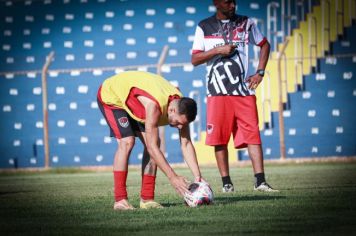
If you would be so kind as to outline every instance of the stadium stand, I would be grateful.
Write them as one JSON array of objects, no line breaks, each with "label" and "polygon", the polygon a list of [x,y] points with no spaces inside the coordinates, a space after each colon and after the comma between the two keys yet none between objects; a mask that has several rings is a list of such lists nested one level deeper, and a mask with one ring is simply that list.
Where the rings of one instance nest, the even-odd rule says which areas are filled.
[{"label": "stadium stand", "polygon": [[[164,45],[169,45],[168,54],[161,74],[180,88],[185,95],[195,96],[200,102],[199,120],[192,127],[193,137],[196,141],[200,162],[215,162],[210,149],[204,145],[205,115],[205,66],[193,67],[190,63],[191,48],[195,27],[201,19],[213,14],[215,10],[210,0],[204,1],[185,0],[181,1],[108,0],[37,0],[11,1],[0,1],[0,51],[0,90],[1,104],[0,119],[1,137],[0,168],[44,167],[41,69],[49,53],[54,50],[55,56],[50,65],[47,78],[50,157],[50,167],[111,165],[116,145],[114,140],[108,136],[108,128],[98,109],[96,102],[96,90],[104,79],[124,70],[134,69],[156,72],[156,65]],[[281,0],[277,1],[238,1],[238,11],[255,19],[264,34],[268,36],[274,51],[269,64],[270,72],[265,80],[265,85],[258,90],[261,132],[265,159],[277,159],[281,156],[279,143],[277,63],[278,52],[287,38],[290,42],[285,54],[293,52],[293,57],[301,56],[294,41],[303,37],[305,57],[310,54],[309,33],[308,26],[312,18],[330,17],[335,23],[334,14],[323,15],[323,9],[330,5],[330,12],[344,12],[344,25],[332,25],[324,30],[334,31],[328,39],[317,38],[317,44],[325,46],[324,51],[318,47],[314,60],[303,58],[302,73],[288,62],[282,74],[288,72],[288,82],[283,93],[285,140],[287,158],[309,157],[351,156],[356,154],[356,129],[352,122],[355,112],[354,106],[356,93],[355,74],[355,38],[355,1],[290,1]],[[165,131],[167,160],[172,163],[182,163],[177,130],[168,127]],[[142,144],[133,150],[130,164],[139,164],[142,157]],[[232,152],[231,159],[243,160],[248,158],[246,151]],[[250,73],[254,71],[255,61],[251,60]],[[257,49],[251,49],[251,55],[258,53]],[[317,31],[321,31],[321,26],[316,24]]]}]

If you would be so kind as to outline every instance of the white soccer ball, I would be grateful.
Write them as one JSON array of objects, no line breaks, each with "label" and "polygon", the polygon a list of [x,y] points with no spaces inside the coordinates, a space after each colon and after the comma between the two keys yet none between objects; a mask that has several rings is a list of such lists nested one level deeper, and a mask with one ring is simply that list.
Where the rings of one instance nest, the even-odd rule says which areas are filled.
[{"label": "white soccer ball", "polygon": [[212,203],[213,201],[214,195],[213,197],[213,192],[208,183],[204,182],[194,182],[190,184],[188,189],[192,193],[190,194],[185,194],[184,199],[187,205],[191,207],[196,207],[202,205],[208,205]]}]

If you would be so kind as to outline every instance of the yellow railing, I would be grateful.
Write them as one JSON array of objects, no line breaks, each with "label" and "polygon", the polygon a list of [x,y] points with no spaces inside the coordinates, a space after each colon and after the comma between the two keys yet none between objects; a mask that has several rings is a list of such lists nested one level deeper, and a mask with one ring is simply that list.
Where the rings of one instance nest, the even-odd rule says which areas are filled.
[{"label": "yellow railing", "polygon": [[[312,12],[308,13],[305,21],[300,22],[299,27],[293,30],[292,34],[285,38],[285,42],[278,45],[277,50],[271,53],[266,69],[267,76],[257,90],[258,104],[258,108],[260,116],[260,126],[262,130],[265,124],[271,124],[271,116],[270,112],[280,112],[279,117],[283,120],[283,108],[281,111],[281,104],[288,105],[288,93],[296,92],[299,87],[303,86],[303,76],[310,74],[317,64],[317,59],[324,57],[326,52],[330,51],[329,44],[338,40],[343,33],[345,27],[351,26],[352,20],[356,19],[356,0],[322,0],[320,6],[313,7]],[[285,145],[282,140],[280,146]],[[281,152],[281,157],[286,156]],[[287,41],[294,42],[288,44]]]},{"label": "yellow railing", "polygon": [[[302,86],[303,80],[303,75],[307,75],[311,73],[311,69],[315,67],[318,59],[324,56],[329,49],[329,44],[337,40],[338,36],[338,32],[343,32],[340,30],[336,31],[336,25],[343,26],[350,26],[353,19],[356,19],[356,10],[355,12],[356,0],[350,0],[345,1],[335,0],[324,0],[321,5],[313,8],[313,12],[307,14],[307,19],[300,23],[300,27],[293,30],[292,35],[287,38],[291,41],[285,49],[285,55],[283,58],[284,64],[282,70],[283,95],[281,96],[283,103],[288,103],[287,98],[287,93],[292,93],[296,91],[298,87]],[[264,127],[264,124],[270,123],[271,116],[266,111],[270,109],[272,111],[278,111],[279,97],[278,90],[277,59],[280,51],[283,44],[278,46],[278,51],[272,52],[266,70],[270,76],[265,78],[261,86],[257,91],[257,96],[260,97],[258,107],[260,114],[262,114],[260,118],[260,127]],[[271,94],[271,97],[266,97],[265,94]],[[268,101],[263,101],[265,97]],[[343,9],[342,13],[340,9]]]}]

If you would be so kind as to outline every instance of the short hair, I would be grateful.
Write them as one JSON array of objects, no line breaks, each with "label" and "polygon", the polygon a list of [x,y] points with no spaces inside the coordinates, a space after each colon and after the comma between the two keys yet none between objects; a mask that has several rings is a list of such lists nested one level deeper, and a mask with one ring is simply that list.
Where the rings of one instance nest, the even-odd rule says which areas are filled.
[{"label": "short hair", "polygon": [[191,122],[195,120],[197,113],[197,105],[195,101],[195,100],[192,99],[187,97],[183,97],[179,99],[178,106],[178,112],[180,115],[184,115],[186,116],[188,121]]}]

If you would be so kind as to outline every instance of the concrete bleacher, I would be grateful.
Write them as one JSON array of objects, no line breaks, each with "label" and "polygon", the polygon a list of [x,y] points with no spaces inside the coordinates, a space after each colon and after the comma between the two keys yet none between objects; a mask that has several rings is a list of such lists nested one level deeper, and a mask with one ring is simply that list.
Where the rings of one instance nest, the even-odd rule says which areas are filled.
[{"label": "concrete bleacher", "polygon": [[[179,62],[186,62],[190,60],[190,50],[196,24],[202,19],[213,14],[215,10],[211,1],[202,1],[198,3],[192,0],[186,0],[180,4],[167,1],[159,1],[156,5],[144,0],[128,1],[100,0],[96,1],[88,0],[66,0],[60,1],[44,0],[10,1],[0,1],[1,12],[3,16],[3,22],[0,26],[0,30],[3,34],[2,40],[1,71],[36,70],[40,68],[49,52],[53,50],[56,52],[55,63],[52,64],[51,69],[60,69],[67,68],[135,65],[156,63],[163,45],[168,44],[170,48],[166,63]],[[239,14],[245,14],[262,22],[262,31],[266,33],[266,8],[271,1],[240,1],[238,5]],[[307,5],[309,1],[303,1],[303,5]],[[292,12],[296,6],[292,3]]]},{"label": "concrete bleacher", "polygon": [[[185,62],[190,61],[190,50],[197,20],[213,13],[211,2],[200,3],[198,8],[193,1],[186,1],[184,5],[162,1],[156,6],[147,1],[45,1],[1,1],[0,11],[4,22],[0,24],[1,38],[0,71],[5,73],[1,77],[1,103],[3,110],[1,114],[2,141],[1,148],[1,167],[43,167],[43,137],[41,76],[39,72],[49,52],[53,50],[55,54],[54,60],[51,64],[48,79],[49,134],[51,166],[102,165],[111,165],[116,142],[108,136],[108,129],[96,105],[96,91],[103,80],[121,70],[105,70],[105,68],[113,66],[143,65],[139,69],[155,72],[151,65],[157,63],[159,56],[164,45],[169,45],[166,63]],[[163,68],[163,73],[185,93],[188,94],[192,83],[202,78],[194,78],[192,68]],[[172,152],[166,154],[171,162],[183,162],[177,148],[177,131],[166,129],[167,140],[173,140],[176,144],[166,143]],[[139,163],[142,155],[142,145],[137,141],[138,145],[133,152],[130,163]],[[179,75],[184,72],[183,80]],[[199,76],[204,78],[203,73]]]},{"label": "concrete bleacher", "polygon": [[[108,129],[96,105],[96,92],[103,80],[123,70],[127,66],[156,73],[155,65],[165,44],[170,48],[165,63],[162,68],[162,75],[176,85],[187,96],[193,91],[197,91],[200,95],[201,106],[199,126],[203,132],[206,126],[205,109],[205,65],[194,67],[190,65],[191,49],[195,28],[199,21],[213,14],[215,10],[210,0],[204,1],[185,0],[176,2],[158,0],[154,5],[151,1],[139,0],[44,0],[10,1],[0,1],[1,22],[0,27],[0,107],[1,149],[0,168],[44,167],[41,69],[47,56],[52,50],[56,53],[50,66],[48,76],[48,103],[50,155],[50,165],[54,167],[66,166],[111,165],[116,147],[116,141],[108,136]],[[302,107],[293,105],[303,102],[303,94],[310,90],[319,107],[331,106],[328,111],[333,108],[331,104],[323,104],[322,96],[325,91],[334,90],[340,106],[344,99],[350,99],[336,89],[321,85],[313,86],[314,79],[324,73],[329,75],[329,71],[337,71],[342,74],[351,72],[343,68],[352,68],[355,60],[337,58],[338,66],[333,67],[325,62],[332,59],[320,60],[320,75],[312,74],[304,78],[306,91],[290,95],[291,110],[286,112],[292,114],[286,122],[287,130],[300,126],[309,119],[304,115],[309,105],[305,104],[305,111],[294,110]],[[308,151],[314,146],[301,149],[297,146],[290,146],[290,157],[344,155],[355,154],[351,147],[352,143],[346,135],[355,135],[349,129],[350,125],[345,117],[350,114],[340,108],[341,115],[336,118],[342,123],[344,132],[340,138],[347,146],[343,146],[341,152],[338,143],[332,143],[329,149],[319,148],[318,153]],[[247,15],[256,19],[262,31],[266,34],[267,5],[273,1],[238,1],[238,13]],[[273,126],[271,130],[261,130],[264,143],[264,153],[266,158],[278,158],[278,116],[275,110],[272,114]],[[166,128],[167,160],[172,163],[179,163],[183,162],[179,147],[178,134],[176,129]],[[355,38],[354,28],[346,28],[346,38],[333,44],[333,53],[350,53],[351,44]],[[138,165],[141,161],[143,147],[137,139],[137,147],[133,150],[130,163]],[[310,123],[310,127],[304,127],[286,141],[301,144],[304,137],[297,136],[301,133],[306,133],[317,123]],[[355,94],[354,78],[344,81],[336,86]],[[306,16],[309,1],[300,1],[304,7]],[[324,136],[320,138],[326,144],[333,142]],[[293,21],[292,29],[299,26],[297,21]],[[252,74],[254,68],[251,61],[250,69]],[[319,133],[323,135],[324,129],[319,128]],[[311,1],[313,7],[319,1]],[[336,127],[330,128],[330,132],[335,131]],[[323,110],[318,111],[317,115],[322,114]],[[245,154],[239,159],[246,159]],[[296,5],[292,5],[294,13]]]},{"label": "concrete bleacher", "polygon": [[[286,154],[288,158],[313,157],[342,156],[353,156],[356,152],[356,128],[352,119],[356,114],[355,106],[356,102],[356,82],[355,78],[356,70],[356,58],[351,56],[343,57],[335,57],[331,56],[318,60],[319,73],[313,73],[304,77],[304,90],[289,94],[290,110],[285,110],[283,114],[284,119],[285,131]],[[264,150],[265,159],[276,158],[280,157],[279,139],[278,112],[273,112],[272,116],[273,128],[261,131]],[[342,55],[345,49],[340,49],[334,45],[340,42],[335,42],[332,46],[335,55]],[[352,44],[347,46],[349,55],[356,53],[355,48]],[[241,152],[238,157],[243,160],[248,159],[247,152]],[[351,34],[346,34],[342,40],[353,42],[347,37]],[[356,26],[347,29],[348,33],[354,31]]]}]

